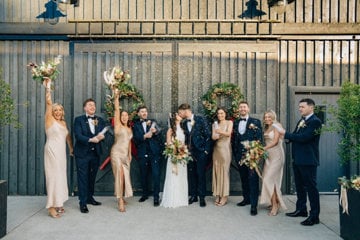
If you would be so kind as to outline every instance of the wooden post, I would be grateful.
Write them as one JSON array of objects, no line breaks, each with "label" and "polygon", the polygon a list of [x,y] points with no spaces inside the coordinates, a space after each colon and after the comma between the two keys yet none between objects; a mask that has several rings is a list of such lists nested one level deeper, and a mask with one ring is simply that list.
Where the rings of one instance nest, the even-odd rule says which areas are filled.
[{"label": "wooden post", "polygon": [[7,215],[7,181],[3,180],[0,180],[0,238],[1,238],[6,235],[6,231]]}]

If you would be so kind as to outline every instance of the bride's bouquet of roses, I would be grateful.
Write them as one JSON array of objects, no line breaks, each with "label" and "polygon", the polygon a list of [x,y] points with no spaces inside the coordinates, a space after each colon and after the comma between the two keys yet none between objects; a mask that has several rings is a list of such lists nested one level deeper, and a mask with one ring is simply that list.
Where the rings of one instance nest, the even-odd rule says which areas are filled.
[{"label": "bride's bouquet of roses", "polygon": [[165,149],[163,152],[163,156],[164,155],[170,158],[170,159],[173,164],[173,171],[176,175],[177,173],[177,164],[187,164],[188,162],[193,160],[189,153],[187,146],[182,142],[179,140],[175,138],[170,144],[166,144]]},{"label": "bride's bouquet of roses", "polygon": [[243,154],[242,158],[239,163],[241,165],[245,164],[247,166],[251,169],[255,170],[259,177],[262,178],[259,165],[260,165],[260,161],[267,158],[267,152],[265,151],[263,146],[261,142],[257,140],[253,140],[255,141],[245,141],[241,142],[244,146],[245,151]]},{"label": "bride's bouquet of roses", "polygon": [[50,78],[51,80],[55,80],[59,72],[57,69],[57,65],[59,65],[61,61],[61,57],[60,55],[56,57],[55,56],[54,60],[50,60],[47,62],[42,61],[40,65],[37,64],[33,62],[29,63],[27,66],[31,68],[31,72],[33,80],[43,83],[45,77],[46,78]]}]

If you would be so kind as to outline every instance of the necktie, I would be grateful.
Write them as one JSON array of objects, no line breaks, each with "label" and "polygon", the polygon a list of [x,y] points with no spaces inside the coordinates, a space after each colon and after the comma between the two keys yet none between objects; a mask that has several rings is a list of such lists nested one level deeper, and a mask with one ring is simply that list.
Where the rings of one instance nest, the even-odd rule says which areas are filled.
[{"label": "necktie", "polygon": [[240,118],[240,121],[246,121],[246,118]]},{"label": "necktie", "polygon": [[92,119],[93,120],[97,118],[94,116],[87,116],[88,119]]}]

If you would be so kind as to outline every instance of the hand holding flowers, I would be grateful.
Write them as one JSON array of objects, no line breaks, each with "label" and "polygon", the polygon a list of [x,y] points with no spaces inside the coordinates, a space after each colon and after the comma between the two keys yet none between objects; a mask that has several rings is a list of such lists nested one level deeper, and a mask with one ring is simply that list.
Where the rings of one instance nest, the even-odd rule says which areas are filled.
[{"label": "hand holding flowers", "polygon": [[239,162],[240,166],[244,164],[250,168],[250,169],[254,169],[260,178],[262,178],[260,171],[259,166],[261,159],[266,159],[267,157],[267,152],[265,151],[263,146],[260,141],[256,140],[252,141],[246,141],[240,142],[243,144],[245,151],[243,154],[242,158]]},{"label": "hand holding flowers", "polygon": [[33,80],[38,81],[42,84],[45,79],[46,78],[50,78],[51,80],[55,80],[59,72],[57,69],[57,65],[60,64],[61,60],[61,56],[60,55],[53,59],[55,60],[53,60],[46,63],[42,61],[41,65],[39,65],[33,62],[29,63],[27,66],[31,68],[31,72]]},{"label": "hand holding flowers", "polygon": [[163,151],[163,155],[169,157],[174,166],[173,167],[173,173],[177,174],[177,164],[187,164],[188,162],[193,160],[189,153],[187,146],[182,142],[179,140],[175,138],[170,144],[166,144],[165,150]]}]

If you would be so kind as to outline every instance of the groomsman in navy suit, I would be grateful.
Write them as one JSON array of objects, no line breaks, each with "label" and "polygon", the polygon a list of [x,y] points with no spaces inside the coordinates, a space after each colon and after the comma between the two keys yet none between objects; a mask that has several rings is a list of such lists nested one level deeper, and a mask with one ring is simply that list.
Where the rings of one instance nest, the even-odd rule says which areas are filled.
[{"label": "groomsman in navy suit", "polygon": [[100,162],[100,156],[102,152],[101,148],[100,141],[104,139],[104,133],[102,131],[105,127],[105,121],[100,117],[95,115],[96,109],[96,102],[92,99],[87,99],[83,104],[83,108],[86,114],[76,117],[74,123],[74,132],[76,141],[74,149],[74,153],[76,161],[77,177],[80,209],[81,213],[88,213],[87,204],[98,205],[102,204],[93,198],[95,181]]},{"label": "groomsman in navy suit", "polygon": [[145,202],[148,198],[148,177],[150,168],[151,168],[153,187],[153,193],[154,201],[153,203],[155,207],[159,206],[160,177],[160,162],[162,151],[162,141],[159,127],[154,119],[147,119],[148,115],[147,106],[140,106],[137,110],[137,112],[139,119],[134,123],[133,130],[134,137],[133,138],[137,151],[137,157],[140,163],[141,183],[143,192],[139,202]]},{"label": "groomsman in navy suit", "polygon": [[208,162],[211,145],[211,133],[208,125],[204,118],[200,116],[195,115],[192,113],[190,105],[185,103],[178,106],[178,115],[185,120],[181,123],[185,134],[185,144],[187,145],[193,159],[193,160],[188,163],[188,168],[189,191],[190,193],[189,204],[191,204],[198,201],[198,195],[200,200],[200,207],[205,207],[206,205],[205,199],[206,191],[206,166]]},{"label": "groomsman in navy suit", "polygon": [[[232,143],[232,147],[234,156],[237,163],[241,160],[243,155],[246,151],[242,142],[245,141],[251,141],[258,140],[262,142],[263,138],[262,128],[260,120],[249,116],[250,109],[248,103],[245,101],[241,101],[239,105],[240,118],[234,122]],[[242,186],[243,200],[236,205],[239,206],[244,206],[250,204],[251,206],[250,214],[253,216],[257,215],[257,208],[259,193],[259,177],[255,171],[244,165],[239,166],[239,170]]]},{"label": "groomsman in navy suit", "polygon": [[293,169],[297,196],[296,209],[294,212],[286,213],[287,216],[292,217],[307,217],[308,215],[306,203],[308,194],[311,209],[310,211],[310,215],[306,220],[301,222],[302,225],[309,226],[319,223],[320,204],[319,197],[319,193],[317,187],[317,168],[319,165],[319,148],[320,132],[322,125],[321,120],[314,115],[315,102],[312,99],[306,98],[299,101],[299,111],[302,117],[298,122],[295,130],[291,133],[284,130],[281,131],[285,138],[289,140],[292,144]]}]

